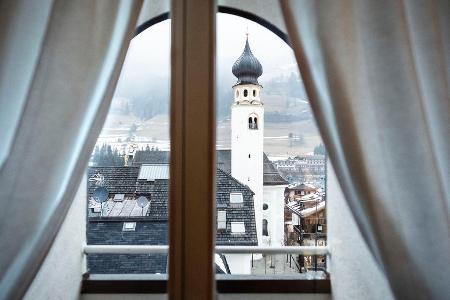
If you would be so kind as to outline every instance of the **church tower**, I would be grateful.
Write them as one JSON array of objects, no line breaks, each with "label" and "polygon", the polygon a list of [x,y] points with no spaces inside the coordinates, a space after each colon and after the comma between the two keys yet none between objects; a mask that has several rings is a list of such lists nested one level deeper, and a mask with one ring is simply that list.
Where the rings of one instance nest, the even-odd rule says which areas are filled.
[{"label": "church tower", "polygon": [[231,140],[231,175],[242,183],[246,185],[255,193],[254,197],[255,217],[258,239],[258,244],[262,246],[262,217],[263,195],[263,148],[264,126],[264,105],[260,98],[260,94],[262,87],[258,82],[258,77],[262,76],[263,70],[259,60],[252,53],[247,36],[245,47],[243,52],[234,64],[232,68],[232,72],[238,79],[237,83],[233,86],[234,94],[234,100],[231,111],[231,129],[232,133]]}]

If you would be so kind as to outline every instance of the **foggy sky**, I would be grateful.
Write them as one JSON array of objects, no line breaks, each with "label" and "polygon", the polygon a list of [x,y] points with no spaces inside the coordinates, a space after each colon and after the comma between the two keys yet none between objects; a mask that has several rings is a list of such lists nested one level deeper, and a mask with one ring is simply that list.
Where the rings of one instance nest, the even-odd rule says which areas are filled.
[{"label": "foggy sky", "polygon": [[[230,86],[236,82],[236,78],[231,74],[231,67],[242,52],[245,44],[246,32],[248,31],[251,50],[261,63],[264,71],[259,81],[264,85],[264,81],[281,74],[288,76],[293,72],[298,73],[293,52],[287,44],[272,32],[256,23],[240,17],[219,13],[217,21],[217,49],[216,56],[218,80]],[[168,78],[170,71],[170,21],[166,20],[150,27],[133,39],[129,47],[115,96],[127,98],[129,91],[143,89],[151,78],[159,77]]]}]

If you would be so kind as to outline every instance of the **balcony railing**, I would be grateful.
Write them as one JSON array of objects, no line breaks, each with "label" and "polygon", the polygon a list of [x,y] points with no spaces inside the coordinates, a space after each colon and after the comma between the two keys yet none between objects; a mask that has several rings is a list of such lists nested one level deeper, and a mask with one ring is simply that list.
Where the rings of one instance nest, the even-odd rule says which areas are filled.
[{"label": "balcony railing", "polygon": [[[313,255],[329,255],[329,248],[326,246],[287,246],[275,247],[253,246],[215,246],[216,253],[227,254],[290,254]],[[85,245],[83,249],[85,254],[155,254],[168,253],[169,247],[168,245]]]}]

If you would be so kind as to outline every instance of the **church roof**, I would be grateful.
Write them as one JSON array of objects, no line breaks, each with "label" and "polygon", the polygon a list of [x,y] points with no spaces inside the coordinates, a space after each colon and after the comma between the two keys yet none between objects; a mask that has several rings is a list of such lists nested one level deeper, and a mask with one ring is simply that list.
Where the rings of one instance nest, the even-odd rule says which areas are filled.
[{"label": "church roof", "polygon": [[[133,166],[139,166],[145,164],[168,164],[170,161],[170,151],[152,151],[138,150],[135,154],[133,161]],[[262,154],[264,155],[263,162],[263,185],[287,185],[288,183],[280,174],[277,169],[269,159],[265,153]],[[231,149],[223,149],[221,150],[216,150],[216,158],[217,168],[223,171],[228,174],[231,174]]]},{"label": "church roof", "polygon": [[248,38],[247,36],[246,42],[243,53],[241,55],[234,64],[232,68],[232,72],[238,79],[236,85],[245,84],[254,84],[259,85],[258,81],[258,77],[262,76],[263,70],[262,66],[258,60],[253,54],[249,45]]}]

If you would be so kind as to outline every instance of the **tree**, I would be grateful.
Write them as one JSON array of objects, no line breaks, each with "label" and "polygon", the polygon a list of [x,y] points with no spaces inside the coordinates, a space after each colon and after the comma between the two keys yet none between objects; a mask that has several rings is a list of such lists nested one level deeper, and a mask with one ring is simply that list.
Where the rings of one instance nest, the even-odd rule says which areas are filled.
[{"label": "tree", "polygon": [[315,145],[314,151],[314,155],[326,155],[326,151],[325,147],[322,143],[320,144],[316,146]]}]

